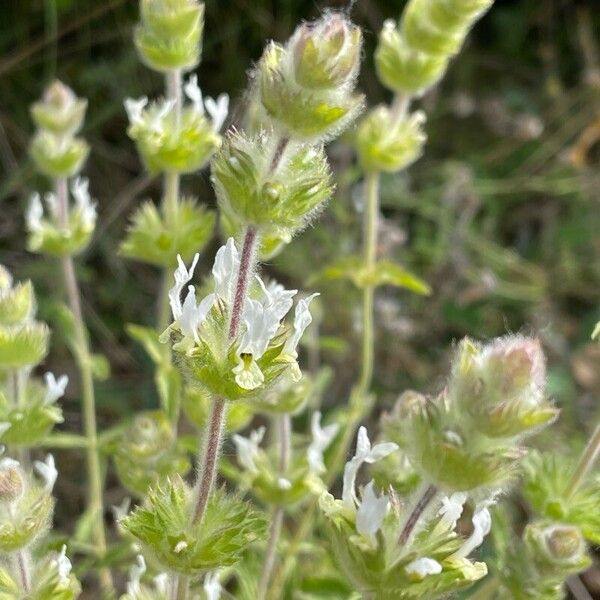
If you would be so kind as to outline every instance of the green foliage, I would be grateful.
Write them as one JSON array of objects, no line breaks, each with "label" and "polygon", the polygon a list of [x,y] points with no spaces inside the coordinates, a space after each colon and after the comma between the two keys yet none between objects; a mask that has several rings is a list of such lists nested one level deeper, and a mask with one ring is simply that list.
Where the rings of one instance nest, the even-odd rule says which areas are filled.
[{"label": "green foliage", "polygon": [[265,521],[244,502],[219,490],[213,493],[200,523],[192,523],[191,518],[194,499],[192,492],[181,479],[175,478],[149,490],[145,504],[123,519],[121,523],[125,530],[135,537],[163,568],[187,575],[199,575],[214,569],[235,564],[248,545],[264,535]]},{"label": "green foliage", "polygon": [[[212,403],[212,397],[210,393],[199,386],[186,387],[183,396],[182,408],[186,417],[194,426],[199,431],[203,431],[207,423]],[[243,402],[231,402],[228,407],[224,428],[226,432],[236,432],[246,427],[252,419],[256,411],[256,405]]]},{"label": "green foliage", "polygon": [[201,252],[210,239],[215,225],[216,217],[214,212],[197,203],[192,199],[181,199],[177,204],[175,213],[164,217],[153,203],[149,202],[142,204],[133,217],[127,235],[120,248],[120,252],[126,257],[165,267],[172,267],[176,262],[177,254],[181,255],[184,261],[188,262],[196,252]]},{"label": "green foliage", "polygon": [[341,259],[325,267],[320,275],[323,279],[335,280],[342,279],[351,281],[359,290],[368,286],[373,287],[388,285],[407,289],[417,294],[428,295],[431,291],[429,285],[414,274],[406,270],[398,264],[384,260],[377,263],[371,271],[360,257],[350,257]]}]

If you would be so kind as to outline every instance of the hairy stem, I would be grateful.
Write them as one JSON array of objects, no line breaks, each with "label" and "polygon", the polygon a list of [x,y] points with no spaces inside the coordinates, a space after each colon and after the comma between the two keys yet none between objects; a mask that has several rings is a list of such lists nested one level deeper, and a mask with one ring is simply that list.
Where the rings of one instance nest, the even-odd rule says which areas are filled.
[{"label": "hairy stem", "polygon": [[20,550],[14,553],[14,560],[15,568],[18,573],[21,584],[22,589],[25,594],[29,594],[31,585],[30,585],[29,560],[25,550]]},{"label": "hairy stem", "polygon": [[[101,557],[106,553],[107,546],[104,519],[102,477],[97,439],[97,432],[95,398],[91,354],[81,306],[81,295],[76,277],[72,256],[66,256],[61,259],[65,287],[68,301],[74,320],[74,353],[79,372],[82,400],[84,431],[87,440],[86,453],[88,480],[88,492],[89,510],[94,516],[93,535],[95,544]],[[56,181],[56,190],[60,217],[63,226],[67,226],[68,212],[68,191],[66,179],[61,178]],[[102,568],[99,573],[102,588],[108,594],[113,592],[112,576],[108,568]]]},{"label": "hairy stem", "polygon": [[407,518],[401,531],[398,541],[399,545],[403,546],[408,542],[420,519],[423,514],[437,495],[438,489],[433,485],[428,485],[420,495]]},{"label": "hairy stem", "polygon": [[[273,513],[267,546],[264,559],[262,571],[259,583],[257,599],[261,600],[265,599],[272,573],[275,565],[277,546],[281,533],[284,516],[284,509],[280,506],[276,506]],[[282,415],[278,418],[279,432],[278,440],[280,453],[279,462],[279,471],[282,476],[287,472],[291,457],[291,416],[287,413]]]},{"label": "hairy stem", "polygon": [[[221,443],[223,425],[226,413],[225,401],[221,398],[214,398],[210,418],[205,436],[205,442],[200,461],[199,475],[196,486],[196,499],[192,523],[200,523],[206,508],[217,469],[217,461]],[[242,249],[233,305],[231,313],[228,336],[230,342],[234,340],[239,330],[250,275],[253,269],[256,251],[257,233],[254,228],[248,227],[245,232]]]},{"label": "hairy stem", "polygon": [[593,433],[586,446],[568,485],[566,492],[567,498],[571,498],[575,493],[587,476],[600,455],[600,425],[598,425]]},{"label": "hairy stem", "polygon": [[[176,172],[165,172],[163,180],[163,216],[173,232],[177,225],[176,221],[178,212],[178,206],[180,191],[180,174]],[[165,82],[167,99],[173,101],[176,124],[178,128],[181,120],[182,105],[181,70],[172,70],[165,75]],[[159,300],[158,313],[158,328],[162,331],[168,326],[170,318],[170,311],[168,299],[172,267],[164,268],[162,276],[162,282]]]}]

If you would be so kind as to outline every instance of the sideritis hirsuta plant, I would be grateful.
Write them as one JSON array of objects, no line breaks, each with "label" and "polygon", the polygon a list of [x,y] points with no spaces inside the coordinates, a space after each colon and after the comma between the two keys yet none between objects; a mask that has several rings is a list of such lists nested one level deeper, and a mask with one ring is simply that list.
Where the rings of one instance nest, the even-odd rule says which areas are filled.
[{"label": "sideritis hirsuta plant", "polygon": [[[457,345],[446,385],[434,396],[404,391],[391,411],[382,411],[372,384],[375,366],[374,299],[379,286],[391,286],[422,295],[432,293],[428,283],[378,252],[379,186],[381,174],[402,172],[421,156],[426,141],[424,112],[409,107],[441,79],[475,22],[492,6],[492,0],[409,0],[399,21],[386,21],[378,38],[374,64],[381,83],[394,94],[392,102],[365,112],[365,97],[356,90],[364,35],[345,12],[327,11],[318,20],[301,24],[285,43],[270,42],[251,72],[243,123],[225,130],[229,97],[204,98],[198,82],[205,6],[195,0],[142,0],[133,42],[144,65],[165,77],[165,98],[125,99],[128,129],[146,171],[163,176],[163,194],[159,206],[148,200],[135,212],[119,251],[124,257],[153,265],[163,272],[155,324],[130,325],[127,332],[144,347],[153,362],[160,405],[106,431],[96,431],[95,380],[108,374],[87,333],[75,265],[92,238],[98,217],[88,181],[80,175],[91,150],[80,135],[88,103],[56,80],[30,110],[37,127],[29,153],[53,190],[32,196],[26,215],[29,250],[52,257],[61,266],[68,305],[61,308],[61,324],[78,368],[85,436],[52,431],[64,419],[57,403],[68,383],[66,376],[34,375],[48,350],[49,328],[37,319],[32,283],[14,283],[8,271],[0,268],[0,441],[9,448],[0,459],[0,598],[73,599],[82,591],[67,555],[85,555],[75,571],[92,595],[137,600],[322,598],[432,599],[450,597],[477,584],[472,598],[563,598],[565,580],[590,564],[586,543],[600,541],[599,486],[592,469],[600,444],[598,429],[579,458],[531,451],[532,437],[553,423],[559,412],[547,396],[544,353],[538,339],[515,334],[486,343],[465,339]],[[325,322],[334,309],[318,291],[289,289],[258,269],[260,262],[276,256],[319,217],[334,194],[336,181],[324,146],[345,132],[356,150],[358,175],[364,175],[363,252],[311,270],[312,286],[323,278],[348,279],[361,293],[361,369],[343,410],[328,410],[330,371],[303,368],[303,341],[316,311]],[[53,445],[82,449],[87,457],[88,505],[72,539],[50,535],[56,469],[52,455],[33,461],[30,455]],[[182,192],[188,176],[210,166],[223,242],[211,261],[200,260],[215,228],[217,213]],[[113,507],[117,528],[108,529],[104,517],[104,472],[109,454],[122,487],[135,498]],[[518,534],[510,519],[509,491],[519,489],[529,515]],[[485,563],[476,554],[491,531],[495,550]],[[380,415],[379,434],[370,436],[364,423]],[[236,458],[220,453],[230,435]],[[192,445],[200,447],[194,469]],[[129,570],[126,585],[116,574]],[[213,266],[202,280],[203,263]]]}]

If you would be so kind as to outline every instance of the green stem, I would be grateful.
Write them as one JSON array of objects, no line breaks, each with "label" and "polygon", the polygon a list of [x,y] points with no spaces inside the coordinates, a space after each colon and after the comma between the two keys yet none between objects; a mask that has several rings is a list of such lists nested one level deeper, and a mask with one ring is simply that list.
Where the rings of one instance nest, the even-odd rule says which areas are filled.
[{"label": "green stem", "polygon": [[[166,223],[173,233],[176,230],[180,189],[180,172],[165,172],[163,180],[163,214]],[[166,98],[175,102],[174,106],[176,126],[180,126],[182,107],[182,76],[180,70],[172,70],[165,75]],[[173,264],[163,270],[157,318],[159,331],[163,331],[168,325],[170,321],[170,308],[168,298],[168,294],[171,284]]]},{"label": "green stem", "polygon": [[[102,478],[98,447],[94,388],[91,355],[81,305],[81,296],[76,277],[72,256],[64,256],[61,261],[68,302],[74,319],[74,354],[79,372],[82,400],[82,407],[85,436],[87,440],[86,453],[88,480],[88,508],[94,516],[93,537],[100,556],[104,556],[107,548],[104,520]],[[62,220],[62,225],[66,226],[68,218],[68,192],[66,179],[61,178],[56,181],[56,190],[59,208],[59,216]],[[104,568],[99,571],[100,582],[105,593],[110,594],[114,591],[110,569]]]},{"label": "green stem", "polygon": [[489,575],[485,581],[481,584],[473,594],[469,596],[468,600],[491,600],[495,597],[496,593],[500,586],[500,584],[494,575]]},{"label": "green stem", "polygon": [[[362,329],[361,370],[358,382],[351,393],[350,412],[342,437],[336,448],[325,483],[328,488],[333,484],[345,461],[357,428],[363,417],[370,411],[372,400],[368,394],[372,382],[374,366],[374,286],[368,285],[363,288],[362,309]],[[367,173],[365,184],[366,194],[363,237],[363,260],[366,271],[372,271],[376,265],[379,206],[379,190],[380,174],[376,172]],[[287,549],[285,557],[274,574],[267,598],[273,600],[280,598],[287,575],[295,560],[300,547],[312,528],[314,515],[318,504],[314,500],[307,508]]]},{"label": "green stem", "polygon": [[575,493],[589,473],[600,454],[600,425],[598,425],[592,435],[586,447],[570,480],[566,493],[566,498],[572,498]]},{"label": "green stem", "polygon": [[[257,598],[261,600],[265,599],[271,577],[275,564],[277,547],[281,533],[284,516],[284,508],[281,506],[275,506],[273,513],[267,546],[263,563],[262,571],[259,583]],[[278,437],[279,451],[279,472],[281,476],[285,475],[289,467],[291,456],[291,419],[290,415],[286,413],[278,417],[279,433]]]}]

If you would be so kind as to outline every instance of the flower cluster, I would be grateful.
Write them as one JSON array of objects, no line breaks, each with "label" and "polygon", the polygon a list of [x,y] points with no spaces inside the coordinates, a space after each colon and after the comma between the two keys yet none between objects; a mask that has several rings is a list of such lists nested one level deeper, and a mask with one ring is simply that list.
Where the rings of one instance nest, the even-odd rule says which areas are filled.
[{"label": "flower cluster", "polygon": [[70,177],[77,174],[81,169],[89,153],[89,147],[84,140],[76,136],[82,125],[87,105],[87,101],[77,98],[71,89],[57,80],[47,88],[41,101],[34,104],[31,110],[32,117],[38,128],[30,146],[30,152],[39,170],[49,177]]},{"label": "flower cluster", "polygon": [[66,554],[66,545],[62,547],[60,553],[33,558],[31,550],[47,532],[50,526],[54,505],[54,501],[51,494],[57,477],[57,472],[52,455],[48,455],[44,461],[34,461],[35,474],[23,468],[19,462],[11,458],[0,456],[0,558],[0,585],[4,598],[63,598],[67,600],[74,600],[80,594],[80,587],[77,580],[71,573],[71,563]]},{"label": "flower cluster", "polygon": [[229,100],[227,94],[221,94],[216,101],[209,97],[204,100],[197,82],[197,76],[192,74],[182,89],[190,102],[180,110],[175,99],[167,99],[148,104],[148,98],[126,99],[125,106],[130,123],[128,134],[135,142],[149,172],[164,172],[191,173],[202,168],[221,142],[219,132],[227,117]]},{"label": "flower cluster", "polygon": [[493,0],[411,0],[406,6],[399,24],[392,20],[386,21],[380,36],[375,58],[378,75],[384,85],[395,92],[414,94],[421,94],[440,79],[445,72],[449,61],[460,49],[471,27],[493,4]]},{"label": "flower cluster", "polygon": [[271,386],[284,375],[296,380],[301,377],[297,361],[297,346],[304,331],[311,321],[309,305],[317,293],[297,302],[292,328],[280,324],[292,307],[297,290],[286,290],[274,281],[266,285],[257,275],[255,289],[244,302],[239,333],[232,341],[228,337],[235,297],[236,280],[240,264],[240,256],[232,237],[226,243],[217,252],[213,268],[214,291],[197,302],[195,287],[190,285],[182,303],[181,293],[192,278],[198,259],[197,254],[188,270],[181,259],[175,274],[175,284],[169,295],[174,322],[162,336],[165,341],[169,335],[173,342],[173,349],[180,354],[191,379],[221,397],[230,400],[251,396],[256,390]]},{"label": "flower cluster", "polygon": [[30,251],[44,253],[56,256],[66,256],[80,253],[87,247],[94,231],[97,217],[96,204],[92,199],[89,192],[89,183],[87,179],[82,177],[78,177],[71,182],[70,191],[74,202],[65,204],[62,199],[54,192],[47,192],[44,197],[45,209],[40,196],[37,192],[32,195],[26,215],[26,223],[29,234],[28,247]]}]

